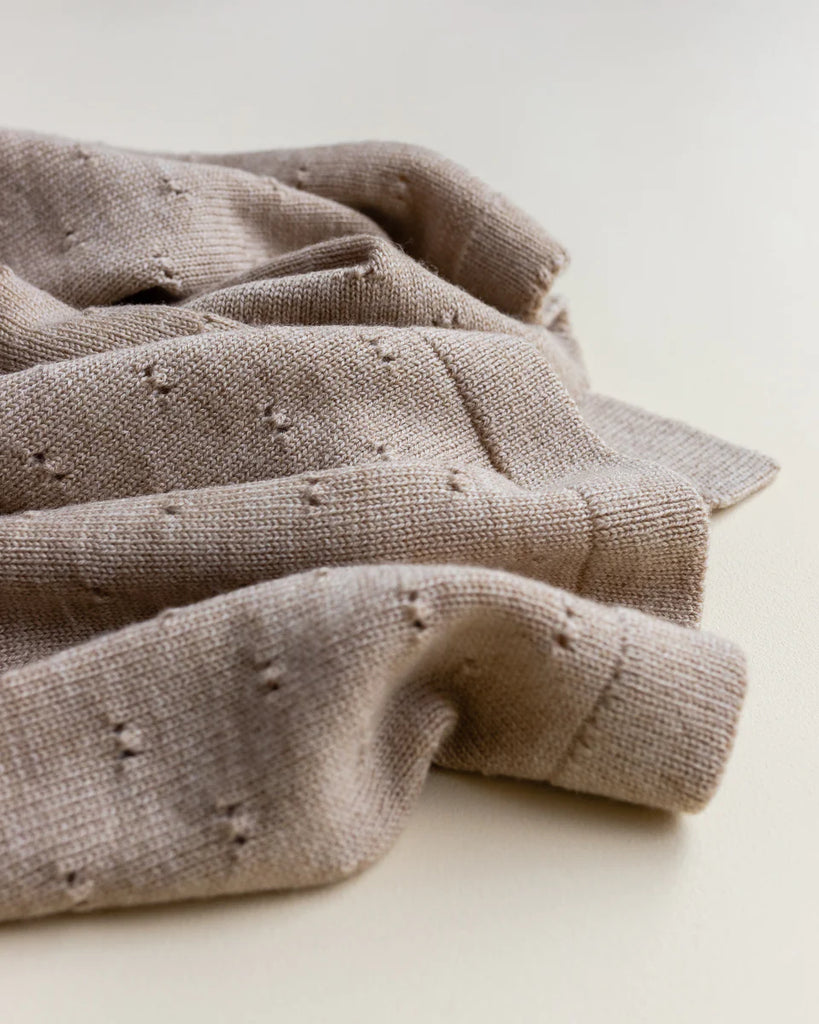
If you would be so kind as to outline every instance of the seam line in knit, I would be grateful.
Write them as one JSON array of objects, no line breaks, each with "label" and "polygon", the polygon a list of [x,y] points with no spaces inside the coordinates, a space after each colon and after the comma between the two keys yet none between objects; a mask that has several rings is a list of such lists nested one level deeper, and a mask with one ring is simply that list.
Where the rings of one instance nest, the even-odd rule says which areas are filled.
[{"label": "seam line in knit", "polygon": [[563,753],[550,773],[551,781],[556,780],[572,763],[580,749],[584,747],[590,749],[591,745],[585,742],[585,735],[593,725],[601,710],[605,706],[612,691],[620,679],[624,664],[627,639],[627,623],[620,607],[613,609],[620,627],[618,651],[611,673],[599,693],[592,707],[573,734]]},{"label": "seam line in knit", "polygon": [[589,526],[589,541],[587,549],[579,566],[573,591],[582,597],[586,592],[586,576],[596,549],[597,517],[588,496],[576,488],[567,488],[567,492],[576,495],[581,501],[585,507]]},{"label": "seam line in knit", "polygon": [[517,483],[503,466],[497,454],[494,450],[479,423],[474,406],[467,397],[460,381],[446,358],[438,349],[434,342],[427,334],[421,335],[438,359],[452,383],[463,407],[476,438],[486,454],[492,468],[515,485]]},{"label": "seam line in knit", "polygon": [[463,242],[453,263],[451,278],[454,284],[464,287],[459,278],[468,250],[470,250],[479,228],[486,220],[488,210],[496,206],[499,198],[498,194],[493,194],[483,209],[473,209],[472,220]]}]

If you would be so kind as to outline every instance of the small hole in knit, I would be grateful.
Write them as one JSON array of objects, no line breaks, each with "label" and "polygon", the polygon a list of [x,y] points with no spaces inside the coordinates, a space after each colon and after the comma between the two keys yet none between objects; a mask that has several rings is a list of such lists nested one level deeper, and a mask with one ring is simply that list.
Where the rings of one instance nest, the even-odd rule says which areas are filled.
[{"label": "small hole in knit", "polygon": [[46,460],[46,456],[44,452],[37,452],[32,455],[32,460],[40,464],[44,464]]},{"label": "small hole in knit", "polygon": [[187,192],[186,188],[167,176],[162,176],[160,179],[162,189],[171,195],[175,195],[178,196],[183,195]]},{"label": "small hole in knit", "polygon": [[269,660],[258,666],[259,673],[263,686],[264,692],[268,693],[272,693],[278,690],[281,684],[281,669],[271,660]]},{"label": "small hole in knit", "polygon": [[427,623],[424,617],[424,613],[423,609],[419,604],[419,590],[412,590],[407,595],[408,602],[407,607],[408,616],[411,624],[414,628],[420,632],[427,628]]},{"label": "small hole in knit", "polygon": [[138,730],[129,729],[126,723],[122,722],[117,722],[113,727],[113,731],[118,741],[118,746],[117,759],[121,762],[132,758],[138,755],[141,749],[141,742]]},{"label": "small hole in knit", "polygon": [[65,881],[68,886],[72,886],[76,883],[77,879],[77,872],[71,869],[65,876]]},{"label": "small hole in knit", "polygon": [[283,434],[290,430],[292,424],[288,416],[276,409],[276,407],[272,402],[263,407],[262,416],[277,433]]},{"label": "small hole in knit", "polygon": [[170,504],[162,506],[162,510],[165,515],[172,516],[177,516],[180,512],[180,507]]},{"label": "small hole in knit", "polygon": [[558,633],[555,638],[555,643],[562,648],[567,649],[571,647],[571,642],[568,636],[564,633]]},{"label": "small hole in knit", "polygon": [[247,837],[242,834],[237,834],[233,839],[234,845],[239,846],[244,846],[247,842]]},{"label": "small hole in knit", "polygon": [[543,288],[547,288],[552,284],[553,274],[550,268],[545,266],[540,266],[535,275],[536,282]]},{"label": "small hole in knit", "polygon": [[157,380],[154,374],[156,368],[152,364],[143,368],[142,374],[149,389],[155,394],[161,396],[167,396],[171,391],[174,385],[168,384]]},{"label": "small hole in knit", "polygon": [[319,507],[322,503],[322,495],[318,492],[316,483],[310,483],[307,489],[304,493],[304,499],[307,504],[312,507]]},{"label": "small hole in knit", "polygon": [[388,364],[396,360],[396,353],[392,348],[388,339],[384,339],[378,336],[363,336],[362,340],[368,344],[373,350],[379,360],[384,363]]}]

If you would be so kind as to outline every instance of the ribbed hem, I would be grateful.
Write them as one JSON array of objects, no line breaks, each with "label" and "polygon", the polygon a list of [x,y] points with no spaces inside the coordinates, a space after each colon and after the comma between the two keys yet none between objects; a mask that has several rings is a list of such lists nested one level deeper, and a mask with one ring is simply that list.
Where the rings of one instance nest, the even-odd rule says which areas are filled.
[{"label": "ribbed hem", "polygon": [[672,811],[700,811],[714,793],[730,752],[745,691],[745,666],[743,654],[733,645],[708,634],[684,630],[626,609],[618,609],[623,631],[620,657],[595,706],[573,738],[550,781],[560,786]]}]

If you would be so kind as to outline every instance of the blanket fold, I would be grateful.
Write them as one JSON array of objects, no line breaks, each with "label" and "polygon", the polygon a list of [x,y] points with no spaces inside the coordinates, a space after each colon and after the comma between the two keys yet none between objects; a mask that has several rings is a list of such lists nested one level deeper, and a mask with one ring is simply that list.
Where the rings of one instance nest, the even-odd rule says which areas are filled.
[{"label": "blanket fold", "polygon": [[699,631],[710,511],[738,501],[771,481],[777,467],[769,458],[592,391],[565,304],[551,287],[568,260],[563,248],[521,211],[456,165],[420,147],[374,142],[230,155],[149,154],[14,131],[0,131],[0,919],[342,879],[384,853],[400,834],[431,765],[528,779],[672,811],[699,811],[714,793],[730,750],[745,686],[744,657],[732,644]]}]

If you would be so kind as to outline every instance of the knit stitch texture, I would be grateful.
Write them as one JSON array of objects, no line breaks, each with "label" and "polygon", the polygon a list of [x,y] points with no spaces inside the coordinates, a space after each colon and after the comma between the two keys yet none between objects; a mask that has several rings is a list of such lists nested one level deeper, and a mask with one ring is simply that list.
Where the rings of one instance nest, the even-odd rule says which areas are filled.
[{"label": "knit stitch texture", "polygon": [[564,250],[525,214],[451,162],[415,146],[371,143],[233,155],[154,155],[6,130],[0,142],[0,919],[312,884],[341,879],[385,853],[407,820],[431,765],[523,778],[673,811],[701,809],[715,790],[730,749],[745,686],[744,658],[733,645],[698,630],[710,510],[732,504],[769,482],[777,469],[771,459],[591,391],[564,303],[550,289],[567,260]]}]

